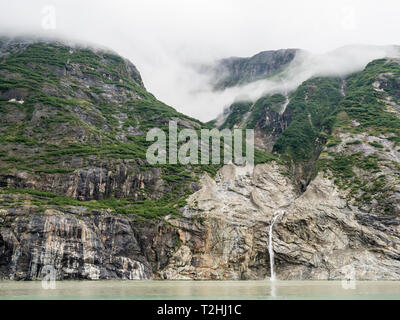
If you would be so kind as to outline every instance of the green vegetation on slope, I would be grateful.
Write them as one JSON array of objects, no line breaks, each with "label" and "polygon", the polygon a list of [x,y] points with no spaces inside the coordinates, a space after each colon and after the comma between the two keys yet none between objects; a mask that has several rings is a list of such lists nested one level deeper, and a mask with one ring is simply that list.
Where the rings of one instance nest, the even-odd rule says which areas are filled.
[{"label": "green vegetation on slope", "polygon": [[266,112],[271,110],[278,114],[281,106],[285,101],[285,97],[280,94],[273,94],[275,95],[262,97],[255,102],[250,116],[246,126],[248,128],[255,128],[258,122],[265,116]]},{"label": "green vegetation on slope", "polygon": [[[394,82],[400,75],[400,66],[397,62],[389,61],[385,59],[380,59],[369,63],[363,72],[355,74],[349,77],[347,81],[347,85],[346,96],[341,105],[343,111],[352,119],[356,119],[360,124],[357,128],[352,130],[354,132],[361,132],[367,130],[372,130],[375,134],[384,133],[394,133],[398,134],[400,130],[400,124],[398,115],[387,111],[387,107],[383,100],[386,92],[395,97],[399,94],[398,85]],[[373,84],[380,76],[388,73],[388,78],[389,84],[384,91],[378,91],[373,89]]]},{"label": "green vegetation on slope", "polygon": [[278,139],[274,146],[274,150],[285,157],[296,162],[306,161],[314,156],[317,148],[325,143],[327,135],[332,129],[335,119],[335,117],[341,97],[340,92],[340,79],[332,78],[314,78],[303,83],[290,97],[290,102],[285,111],[291,115],[292,120],[288,127]]},{"label": "green vegetation on slope", "polygon": [[[380,59],[369,63],[363,71],[347,78],[346,95],[340,105],[339,111],[335,120],[332,134],[329,138],[327,145],[327,151],[322,154],[318,162],[318,166],[329,178],[333,179],[338,187],[348,192],[348,199],[366,210],[390,214],[394,213],[394,203],[389,200],[394,193],[396,185],[400,182],[396,174],[400,167],[400,163],[387,159],[384,155],[387,150],[383,144],[368,138],[374,136],[394,143],[395,148],[400,142],[400,114],[390,110],[388,101],[398,103],[397,99],[400,95],[399,85],[396,80],[400,75],[400,65],[396,62],[385,59]],[[352,136],[356,135],[365,137],[362,141],[356,139],[346,142],[342,148],[334,149],[338,146],[343,144],[340,138],[344,134]],[[372,147],[376,150],[373,154],[368,154],[360,150],[366,150]]]},{"label": "green vegetation on slope", "polygon": [[[188,127],[198,130],[211,127],[180,113],[158,100],[144,88],[140,75],[132,64],[116,54],[99,50],[68,46],[60,43],[32,42],[12,45],[7,53],[0,57],[0,138],[0,182],[3,192],[27,194],[36,197],[31,201],[38,205],[66,205],[109,208],[119,213],[132,213],[152,218],[178,213],[187,196],[196,190],[199,176],[205,171],[214,176],[220,165],[151,165],[146,162],[146,149],[153,142],[147,142],[145,137],[148,130],[156,126],[167,132],[170,119],[178,122],[179,130]],[[97,200],[81,201],[66,196],[62,185],[57,187],[57,194],[48,194],[45,190],[51,190],[51,181],[79,181],[81,173],[89,168],[99,168],[116,173],[122,164],[130,175],[144,176],[155,174],[153,169],[160,169],[159,183],[162,191],[155,193],[155,184],[135,186],[135,196],[125,198],[112,190],[105,198],[99,195]],[[24,171],[40,190],[32,190],[32,184],[22,187],[26,183],[15,176],[17,171]],[[256,163],[271,161],[270,155],[256,150]],[[124,181],[125,177],[115,178]]]},{"label": "green vegetation on slope", "polygon": [[231,129],[235,127],[235,125],[238,125],[242,121],[245,114],[249,111],[251,106],[252,106],[252,102],[248,101],[243,101],[241,102],[236,102],[231,105],[229,109],[229,115],[225,120],[223,124],[219,127],[222,129],[226,128]]}]

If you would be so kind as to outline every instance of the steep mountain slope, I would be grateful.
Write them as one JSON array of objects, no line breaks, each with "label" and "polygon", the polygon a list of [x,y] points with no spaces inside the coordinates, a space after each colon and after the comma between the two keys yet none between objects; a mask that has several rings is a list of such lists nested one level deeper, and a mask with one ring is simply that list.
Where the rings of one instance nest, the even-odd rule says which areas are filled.
[{"label": "steep mountain slope", "polygon": [[[400,228],[400,194],[399,190],[400,162],[399,134],[400,116],[398,102],[399,60],[384,59],[371,62],[362,72],[353,75],[344,80],[332,78],[315,78],[307,81],[291,94],[289,103],[280,95],[264,97],[255,102],[234,103],[223,127],[253,127],[266,138],[258,143],[274,141],[273,147],[289,167],[274,164],[245,169],[227,165],[219,171],[215,181],[206,177],[202,181],[203,188],[190,197],[184,216],[190,218],[199,217],[204,221],[201,232],[208,235],[206,244],[199,248],[187,235],[195,230],[188,224],[176,224],[186,231],[184,245],[166,268],[164,277],[258,279],[268,276],[268,226],[277,214],[282,214],[274,226],[273,239],[277,277],[281,279],[342,279],[350,275],[360,279],[398,279],[400,275]],[[181,259],[196,261],[195,265],[177,264]]]},{"label": "steep mountain slope", "polygon": [[[316,173],[316,164],[336,168],[336,173],[343,179],[353,178],[350,174],[351,168],[346,168],[344,162],[350,167],[361,160],[359,151],[367,149],[368,161],[375,163],[374,157],[384,157],[387,152],[392,155],[391,160],[397,162],[397,155],[399,116],[399,108],[397,104],[398,88],[398,61],[393,59],[384,59],[371,62],[363,71],[343,79],[318,77],[306,81],[286,97],[279,94],[265,96],[254,102],[233,103],[219,128],[255,128],[256,147],[279,154],[287,162],[298,185],[303,191]],[[366,139],[349,139],[355,134],[361,134]],[[344,144],[340,144],[343,133],[348,136]],[[343,150],[348,152],[344,160]],[[320,154],[324,148],[326,149],[319,160]],[[391,171],[395,171],[395,166],[391,166]],[[357,183],[354,188],[359,189]],[[383,144],[379,145],[381,139]]]},{"label": "steep mountain slope", "polygon": [[234,128],[251,128],[255,130],[255,145],[261,149],[278,153],[288,164],[301,189],[304,190],[313,175],[316,161],[332,129],[333,124],[342,96],[341,91],[341,80],[334,78],[313,78],[306,81],[286,97],[280,94],[266,95],[253,102],[247,102],[248,109],[238,111],[239,103],[232,104],[221,127]]},{"label": "steep mountain slope", "polygon": [[144,88],[140,75],[133,64],[114,53],[107,50],[49,40],[0,38],[0,47],[0,162],[0,277],[16,279],[39,279],[44,266],[50,264],[57,268],[58,278],[151,278],[165,265],[179,243],[179,234],[161,217],[179,216],[187,196],[199,188],[199,175],[208,171],[213,177],[219,165],[150,165],[145,158],[146,151],[151,142],[146,142],[145,135],[150,128],[157,127],[167,131],[169,120],[177,121],[178,129],[189,128],[196,129],[207,128],[201,122],[181,114],[159,101]]},{"label": "steep mountain slope", "polygon": [[319,160],[319,167],[325,171],[335,182],[340,188],[347,191],[349,202],[372,214],[400,214],[400,190],[399,185],[400,165],[400,113],[399,100],[400,69],[399,60],[389,59],[383,59],[371,62],[362,73],[353,75],[347,79],[346,88],[346,94],[340,106],[332,134],[324,151]]},{"label": "steep mountain slope", "polygon": [[[0,187],[31,189],[52,193],[53,202],[58,198],[53,194],[69,197],[72,204],[74,199],[83,201],[107,199],[153,200],[147,204],[154,207],[153,215],[177,212],[173,207],[195,185],[197,168],[185,168],[178,166],[151,166],[145,160],[146,149],[149,143],[145,141],[145,135],[151,127],[167,128],[169,120],[176,120],[181,127],[200,128],[201,123],[177,112],[172,108],[160,102],[144,88],[139,72],[132,63],[111,52],[53,42],[5,39],[0,44],[0,100],[0,140],[2,144],[0,159]],[[120,201],[113,204],[123,208],[127,206]],[[60,204],[68,201],[60,199]],[[136,210],[130,206],[126,210]]]},{"label": "steep mountain slope", "polygon": [[[157,217],[179,214],[179,207],[184,206],[187,195],[197,189],[197,173],[206,170],[216,170],[211,167],[168,165],[163,166],[149,165],[145,158],[147,145],[145,134],[152,127],[166,128],[170,120],[178,121],[178,127],[201,128],[200,122],[183,115],[159,101],[144,88],[140,74],[132,63],[110,51],[53,41],[1,38],[0,43],[0,197],[0,271],[2,277],[20,279],[40,278],[43,266],[49,264],[56,266],[60,278],[149,278],[167,259],[173,250],[165,250],[166,246],[174,247],[179,242],[175,231],[162,222]],[[130,214],[123,218],[117,214]]]},{"label": "steep mountain slope", "polygon": [[349,266],[355,269],[357,278],[374,279],[398,279],[400,275],[400,187],[400,63],[394,59],[374,60],[361,72],[342,79],[321,77],[309,79],[288,95],[266,95],[255,101],[237,102],[231,106],[220,128],[255,128],[257,146],[276,155],[257,151],[257,166],[149,165],[145,159],[147,129],[155,126],[166,129],[169,120],[175,119],[181,128],[205,128],[204,124],[179,113],[159,101],[144,88],[139,72],[131,63],[112,52],[51,41],[0,39],[0,230],[0,277],[11,279],[39,279],[45,266],[54,266],[58,279],[154,279],[263,279],[270,275],[269,226],[276,213],[282,214],[274,225],[273,234],[277,277],[283,279],[341,279]]},{"label": "steep mountain slope", "polygon": [[264,51],[248,58],[243,58],[235,57],[219,60],[212,66],[204,67],[202,71],[211,75],[214,89],[219,90],[234,86],[241,85],[268,77],[278,73],[284,69],[295,57],[299,50],[297,49],[281,49],[283,50],[269,51]]}]

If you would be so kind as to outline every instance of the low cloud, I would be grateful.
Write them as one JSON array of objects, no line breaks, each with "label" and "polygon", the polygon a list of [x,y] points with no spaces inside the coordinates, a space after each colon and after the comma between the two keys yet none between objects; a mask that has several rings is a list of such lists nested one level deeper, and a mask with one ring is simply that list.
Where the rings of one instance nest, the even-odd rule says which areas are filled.
[{"label": "low cloud", "polygon": [[310,76],[317,75],[342,75],[360,70],[371,60],[392,54],[390,47],[347,47],[324,54],[303,53],[290,67],[286,76],[278,81],[260,81],[241,88],[231,88],[221,92],[213,92],[205,75],[198,74],[193,66],[232,56],[250,56],[264,50],[287,48],[300,48],[319,53],[352,43],[390,44],[400,43],[398,28],[398,18],[400,14],[400,6],[397,0],[308,0],[300,1],[288,0],[272,1],[256,0],[252,1],[238,0],[169,0],[115,0],[111,2],[106,0],[18,0],[2,0],[0,4],[0,30],[9,34],[40,34],[49,37],[54,36],[92,43],[107,47],[129,59],[136,65],[142,75],[146,88],[161,100],[182,112],[205,121],[213,119],[238,96],[246,95],[254,99],[263,93],[293,89]]},{"label": "low cloud", "polygon": [[246,85],[228,88],[222,91],[213,91],[211,84],[211,79],[206,75],[196,72],[196,68],[178,64],[174,66],[165,81],[166,88],[171,94],[165,93],[164,97],[168,101],[173,101],[176,106],[181,106],[187,112],[203,121],[215,119],[223,110],[236,100],[255,100],[263,95],[277,93],[287,94],[295,89],[304,81],[315,76],[328,76],[343,77],[355,72],[361,71],[372,60],[388,57],[395,58],[400,58],[399,46],[381,46],[355,45],[344,47],[322,54],[315,54],[305,51],[299,51],[295,58],[280,75],[268,79],[256,81]]}]

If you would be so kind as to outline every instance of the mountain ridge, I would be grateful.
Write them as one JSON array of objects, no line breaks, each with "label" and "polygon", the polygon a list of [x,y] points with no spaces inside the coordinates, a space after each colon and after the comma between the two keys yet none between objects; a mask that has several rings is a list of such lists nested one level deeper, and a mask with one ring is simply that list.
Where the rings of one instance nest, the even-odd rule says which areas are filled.
[{"label": "mountain ridge", "polygon": [[277,50],[271,50],[259,52],[251,57],[233,57],[217,60],[212,66],[204,67],[202,68],[202,72],[211,74],[211,83],[214,90],[222,90],[233,86],[242,85],[253,81],[260,80],[277,73],[290,63],[294,59],[296,54],[301,50],[299,49],[281,49]]}]

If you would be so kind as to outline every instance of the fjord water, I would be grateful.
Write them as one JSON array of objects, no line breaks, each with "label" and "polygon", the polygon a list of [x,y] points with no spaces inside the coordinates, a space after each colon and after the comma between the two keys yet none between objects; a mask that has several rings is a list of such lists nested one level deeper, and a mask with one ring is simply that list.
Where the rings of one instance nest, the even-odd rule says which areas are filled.
[{"label": "fjord water", "polygon": [[0,281],[0,299],[253,299],[341,299],[400,299],[400,281],[357,281],[352,288],[347,287],[340,281],[277,281],[272,282],[268,281],[147,281],[101,280],[99,281],[57,281],[55,289],[43,289],[40,281]]}]

